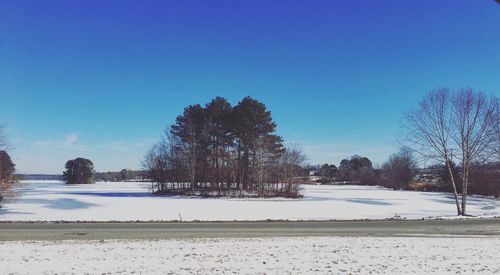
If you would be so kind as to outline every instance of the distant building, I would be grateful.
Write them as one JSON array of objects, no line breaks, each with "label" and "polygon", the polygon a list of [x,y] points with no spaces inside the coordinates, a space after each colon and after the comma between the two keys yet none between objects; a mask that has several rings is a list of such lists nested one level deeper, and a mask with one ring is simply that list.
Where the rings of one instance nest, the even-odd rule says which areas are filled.
[{"label": "distant building", "polygon": [[440,182],[441,178],[439,174],[439,169],[435,168],[421,168],[423,169],[418,169],[415,174],[414,179],[415,181],[426,182]]},{"label": "distant building", "polygon": [[319,171],[313,170],[311,171],[309,171],[309,176],[312,176],[310,177],[315,176],[319,176]]}]

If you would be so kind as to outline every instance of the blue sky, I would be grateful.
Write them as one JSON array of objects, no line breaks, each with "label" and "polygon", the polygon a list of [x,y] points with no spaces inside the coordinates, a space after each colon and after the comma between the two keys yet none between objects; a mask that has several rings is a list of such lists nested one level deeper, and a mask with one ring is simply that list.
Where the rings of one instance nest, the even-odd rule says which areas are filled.
[{"label": "blue sky", "polygon": [[0,1],[0,123],[6,124],[11,144],[11,153],[21,173],[61,173],[66,160],[79,156],[90,157],[99,171],[138,168],[143,155],[186,105],[206,102],[216,96],[226,97],[233,105],[247,94],[263,101],[272,112],[280,133],[288,143],[298,143],[304,148],[310,163],[337,163],[353,154],[365,155],[380,165],[398,147],[397,138],[402,114],[416,106],[418,101],[428,90],[442,86],[454,88],[469,86],[494,95],[500,95],[500,5],[491,0],[354,1],[193,1],[178,1]]}]

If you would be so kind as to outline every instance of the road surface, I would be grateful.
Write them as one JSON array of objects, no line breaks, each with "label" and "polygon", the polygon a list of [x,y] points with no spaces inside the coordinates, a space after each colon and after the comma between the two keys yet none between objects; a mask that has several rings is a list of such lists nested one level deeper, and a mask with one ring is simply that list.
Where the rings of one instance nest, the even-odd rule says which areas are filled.
[{"label": "road surface", "polygon": [[158,222],[122,223],[0,223],[0,241],[31,240],[97,240],[120,239],[161,239],[184,238],[237,238],[260,237],[288,237],[317,236],[402,237],[406,236],[419,237],[500,237],[500,219],[467,219],[463,220],[400,220],[356,221],[264,222],[205,222],[175,223],[171,222],[163,223]]}]

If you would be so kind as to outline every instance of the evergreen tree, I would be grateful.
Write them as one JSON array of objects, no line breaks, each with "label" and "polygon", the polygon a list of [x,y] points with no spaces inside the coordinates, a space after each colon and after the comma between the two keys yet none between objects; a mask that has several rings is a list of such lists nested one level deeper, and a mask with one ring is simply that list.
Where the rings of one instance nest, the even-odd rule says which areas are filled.
[{"label": "evergreen tree", "polygon": [[95,172],[93,164],[89,159],[81,158],[75,158],[77,159],[67,161],[65,166],[66,170],[63,173],[63,177],[65,181],[69,184],[90,184],[95,183]]},{"label": "evergreen tree", "polygon": [[[265,143],[274,155],[282,151],[282,138],[274,134],[276,126],[276,123],[272,120],[271,113],[264,104],[250,97],[245,97],[233,110],[232,132],[236,140],[237,148],[238,177],[237,181],[241,188],[249,190],[253,189],[251,182],[255,180],[257,165],[257,150]],[[264,142],[259,144],[259,140]]]}]

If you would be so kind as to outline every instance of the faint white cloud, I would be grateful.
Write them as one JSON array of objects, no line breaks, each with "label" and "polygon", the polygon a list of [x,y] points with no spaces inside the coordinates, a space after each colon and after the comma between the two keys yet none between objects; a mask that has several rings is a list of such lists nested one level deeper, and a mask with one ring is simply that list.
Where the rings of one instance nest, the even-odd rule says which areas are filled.
[{"label": "faint white cloud", "polygon": [[73,145],[78,141],[79,137],[80,136],[76,133],[71,133],[67,135],[64,140],[64,144],[67,145]]},{"label": "faint white cloud", "polygon": [[149,146],[153,143],[152,139],[146,139],[138,141],[132,141],[116,140],[103,143],[93,144],[88,144],[79,142],[80,138],[79,133],[69,133],[60,139],[48,140],[41,140],[30,143],[34,147],[42,149],[62,149],[83,150],[88,151],[97,150],[114,151],[118,151],[125,152],[134,150],[139,148],[143,148]]},{"label": "faint white cloud", "polygon": [[82,145],[78,146],[77,142],[79,139],[79,134],[75,133],[70,133],[60,139],[48,140],[42,140],[36,141],[31,144],[33,147],[42,148],[73,148],[80,147],[80,149],[82,149]]},{"label": "faint white cloud", "polygon": [[35,147],[49,147],[58,143],[58,141],[56,140],[44,140],[42,141],[36,141],[32,143],[32,146]]},{"label": "faint white cloud", "polygon": [[127,152],[132,151],[148,146],[148,143],[144,142],[131,142],[120,140],[114,140],[116,141],[111,141],[103,144],[95,145],[95,147],[101,149],[105,150],[114,151]]}]

